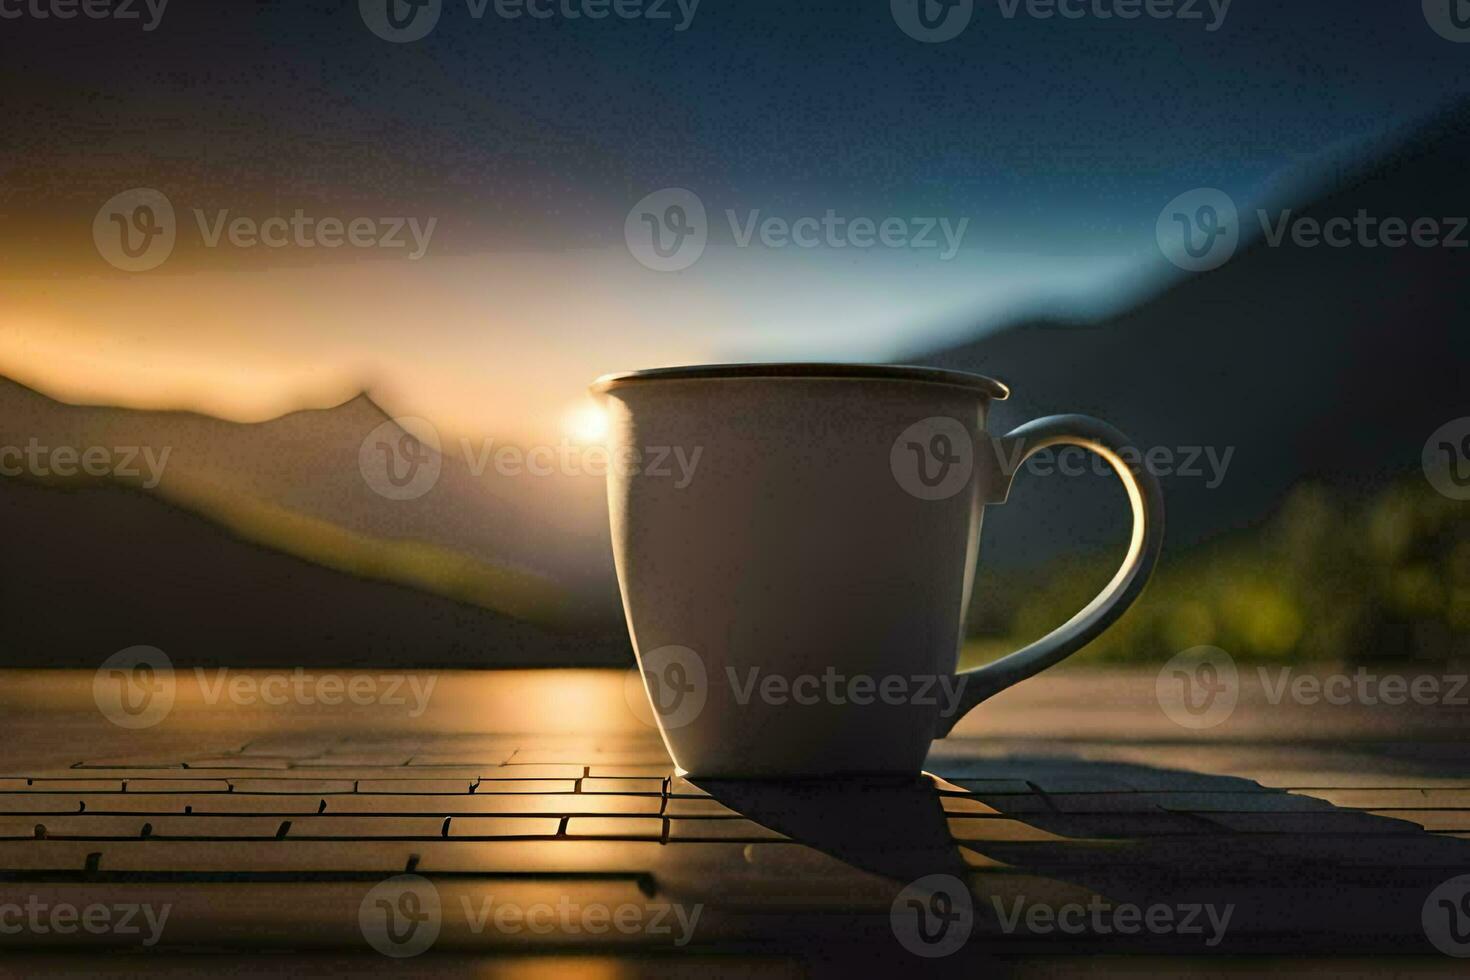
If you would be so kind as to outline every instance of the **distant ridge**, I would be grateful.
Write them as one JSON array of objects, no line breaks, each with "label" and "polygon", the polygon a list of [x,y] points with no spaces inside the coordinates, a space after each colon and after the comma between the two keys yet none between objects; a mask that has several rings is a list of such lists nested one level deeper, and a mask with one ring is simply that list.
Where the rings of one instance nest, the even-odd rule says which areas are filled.
[{"label": "distant ridge", "polygon": [[[1013,385],[1013,400],[995,407],[993,428],[1002,431],[1030,417],[1069,410],[1097,414],[1124,429],[1145,447],[1210,447],[1234,452],[1223,484],[1210,490],[1202,478],[1166,476],[1170,551],[1264,520],[1293,484],[1307,478],[1347,487],[1371,484],[1417,469],[1424,440],[1444,422],[1468,414],[1466,368],[1470,359],[1470,249],[1274,247],[1256,236],[1219,270],[1180,277],[1134,309],[1083,326],[1037,321],[1022,323],[959,346],[914,357],[913,362],[987,373]],[[1442,218],[1470,215],[1470,100],[1461,99],[1401,134],[1389,150],[1293,213],[1323,220],[1364,210],[1375,217]],[[1091,478],[1039,480],[1020,486],[987,527],[988,562],[1032,567],[1079,548],[1120,547],[1124,506],[1119,491],[1100,491]],[[1243,201],[1241,220],[1256,221]]]},{"label": "distant ridge", "polygon": [[227,665],[242,667],[452,667],[621,666],[633,660],[622,629],[555,631],[417,588],[343,572],[244,540],[212,521],[130,487],[99,483],[59,489],[30,481],[0,478],[0,521],[7,529],[7,547],[0,550],[0,666],[96,668],[109,654],[138,643],[162,648],[176,666]]},{"label": "distant ridge", "polygon": [[[0,609],[10,609],[0,663],[72,662],[107,655],[60,639],[71,632],[80,645],[94,621],[97,643],[116,634],[105,622],[131,622],[153,609],[128,635],[143,637],[181,631],[184,644],[199,651],[229,645],[212,626],[246,614],[275,638],[262,649],[231,651],[246,663],[360,661],[403,653],[424,614],[438,617],[435,644],[412,654],[412,663],[470,663],[468,636],[484,634],[483,663],[622,663],[628,654],[605,535],[605,513],[586,506],[580,526],[575,508],[556,505],[586,495],[601,504],[602,487],[567,486],[553,477],[525,487],[490,470],[475,475],[455,453],[440,453],[438,481],[417,500],[389,500],[370,487],[358,461],[364,439],[384,424],[402,432],[367,390],[331,407],[296,410],[262,423],[234,423],[189,411],[147,411],[61,403],[16,381],[0,378],[0,446],[149,447],[161,473],[0,477],[0,505],[8,527],[22,528],[0,564]],[[405,615],[400,631],[381,629],[365,637],[342,618],[375,622],[395,608]],[[298,582],[317,596],[274,594],[269,582]],[[315,623],[339,639],[336,645],[318,637],[309,651],[300,645]],[[157,580],[173,581],[175,590],[163,611],[152,591]],[[42,610],[52,610],[52,634],[43,633]],[[117,559],[119,554],[134,555],[134,575]],[[64,557],[44,542],[69,542]]]}]

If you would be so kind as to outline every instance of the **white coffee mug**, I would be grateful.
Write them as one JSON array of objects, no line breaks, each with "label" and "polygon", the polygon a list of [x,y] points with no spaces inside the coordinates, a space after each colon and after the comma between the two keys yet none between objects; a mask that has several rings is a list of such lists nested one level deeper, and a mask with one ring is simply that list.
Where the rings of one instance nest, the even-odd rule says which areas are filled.
[{"label": "white coffee mug", "polygon": [[[656,369],[601,377],[593,385],[609,414],[609,504],[614,556],[630,634],[663,740],[680,771],[713,779],[918,773],[934,738],[944,736],[971,707],[1077,651],[1109,626],[1140,595],[1163,544],[1163,504],[1156,479],[1125,461],[1142,459],[1124,435],[1103,422],[1076,414],[1038,419],[996,439],[985,432],[990,403],[1008,397],[1006,386],[985,377],[935,369],[878,365],[764,364]],[[1133,514],[1132,537],[1120,571],[1092,602],[1048,636],[989,665],[956,674],[973,584],[984,506],[1005,501],[1014,472],[1029,455],[1060,443],[1086,447],[1109,461],[1126,487]]]}]

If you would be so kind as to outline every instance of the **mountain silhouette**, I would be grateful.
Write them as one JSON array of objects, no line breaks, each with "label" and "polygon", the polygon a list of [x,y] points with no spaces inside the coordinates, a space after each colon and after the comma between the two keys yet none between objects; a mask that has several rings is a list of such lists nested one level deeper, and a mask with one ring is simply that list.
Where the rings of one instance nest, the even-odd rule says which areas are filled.
[{"label": "mountain silhouette", "polygon": [[[0,378],[0,447],[148,447],[169,454],[157,477],[0,476],[0,510],[9,539],[0,553],[0,611],[6,623],[0,663],[93,665],[117,649],[140,643],[163,647],[177,662],[260,664],[391,663],[486,665],[625,663],[628,656],[608,542],[602,479],[500,475],[479,442],[424,449],[439,475],[423,494],[400,500],[368,478],[365,461],[411,434],[365,393],[333,408],[297,411],[263,423],[240,424],[193,413],[67,405]],[[1013,386],[1013,398],[994,407],[990,428],[998,433],[1039,415],[1083,411],[1115,423],[1172,469],[1188,465],[1198,472],[1162,474],[1169,514],[1165,561],[1222,534],[1259,527],[1302,480],[1364,490],[1418,469],[1425,440],[1445,422],[1469,414],[1465,366],[1470,363],[1470,248],[1299,246],[1290,234],[1273,246],[1253,206],[1240,206],[1241,240],[1235,255],[1214,271],[1179,275],[1134,308],[1092,323],[1027,322],[912,361],[992,375]],[[1263,203],[1270,228],[1289,218],[1434,219],[1446,234],[1470,211],[1470,102],[1462,101],[1337,173],[1308,205]],[[1127,534],[1124,493],[1109,476],[1023,476],[987,522],[981,575],[1042,568],[1060,558],[1122,549]]]},{"label": "mountain silhouette", "polygon": [[[436,453],[437,480],[416,499],[389,499],[376,490],[359,458],[374,432],[397,444],[404,430],[365,394],[330,409],[298,411],[264,423],[242,424],[191,413],[65,405],[15,382],[0,379],[0,447],[42,447],[41,464],[0,478],[0,506],[10,541],[0,561],[0,607],[7,623],[0,663],[33,665],[94,664],[118,648],[140,643],[163,647],[175,660],[248,664],[392,663],[480,665],[625,662],[629,652],[617,608],[605,527],[580,498],[603,493],[557,476],[515,479],[474,467],[454,452]],[[105,452],[92,475],[52,455],[58,447]],[[0,459],[13,472],[18,457]]]},{"label": "mountain silhouette", "polygon": [[[1143,448],[1168,449],[1177,468],[1193,447],[1214,447],[1218,459],[1233,450],[1223,480],[1213,488],[1202,457],[1203,476],[1163,475],[1168,514],[1167,555],[1233,530],[1254,527],[1269,515],[1292,486],[1306,479],[1349,490],[1371,488],[1394,476],[1418,470],[1425,441],[1444,423],[1470,413],[1466,367],[1470,364],[1470,230],[1463,225],[1470,206],[1464,175],[1470,168],[1470,101],[1461,101],[1393,141],[1392,148],[1354,167],[1312,203],[1291,210],[1291,219],[1373,218],[1434,219],[1445,234],[1459,228],[1460,247],[1298,247],[1289,232],[1277,247],[1262,234],[1257,207],[1240,206],[1241,246],[1230,260],[1214,271],[1178,276],[1158,293],[1130,310],[1090,323],[1028,322],[913,359],[919,363],[991,374],[1013,386],[1013,398],[995,407],[990,428],[999,433],[1035,416],[1064,412],[1095,414],[1122,428]],[[1127,504],[1114,479],[1090,474],[1077,478],[1021,476],[1008,503],[986,522],[986,565],[1035,568],[1062,555],[1124,545]],[[1262,204],[1274,233],[1288,206]]]}]

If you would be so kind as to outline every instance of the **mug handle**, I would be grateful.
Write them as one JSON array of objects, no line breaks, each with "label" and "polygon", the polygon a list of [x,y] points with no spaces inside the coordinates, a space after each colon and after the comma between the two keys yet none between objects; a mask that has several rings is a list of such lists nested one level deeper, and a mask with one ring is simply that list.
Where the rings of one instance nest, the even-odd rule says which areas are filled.
[{"label": "mug handle", "polygon": [[[1056,664],[1097,637],[1126,611],[1143,591],[1161,551],[1164,528],[1164,511],[1161,489],[1155,476],[1142,466],[1142,456],[1125,435],[1111,425],[1091,417],[1073,414],[1046,417],[1029,422],[993,442],[982,434],[983,448],[997,452],[995,483],[984,489],[986,503],[1005,503],[1016,470],[1035,453],[1056,445],[1076,445],[1098,454],[1110,464],[1125,486],[1133,516],[1132,534],[1126,557],[1108,585],[1086,606],[1059,627],[1033,643],[994,662],[958,674],[961,693],[955,712],[939,721],[936,737],[945,737],[970,710],[997,693]],[[1135,470],[1123,459],[1125,451],[1140,463]]]}]

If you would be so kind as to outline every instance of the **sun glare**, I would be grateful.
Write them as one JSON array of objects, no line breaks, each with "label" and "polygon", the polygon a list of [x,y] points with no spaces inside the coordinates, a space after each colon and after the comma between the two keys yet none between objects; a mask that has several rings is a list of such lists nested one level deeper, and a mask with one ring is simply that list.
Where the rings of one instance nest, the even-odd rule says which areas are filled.
[{"label": "sun glare", "polygon": [[568,436],[579,443],[588,444],[596,444],[604,441],[608,433],[609,421],[607,414],[600,406],[590,403],[585,403],[577,406],[567,414],[563,425]]}]

